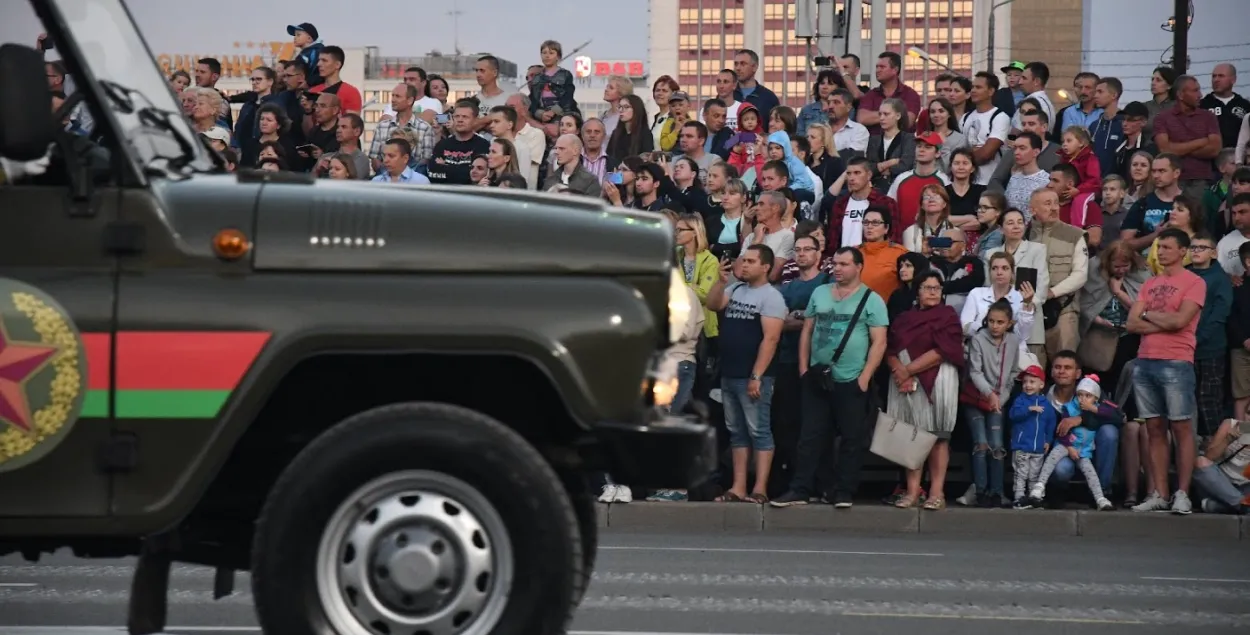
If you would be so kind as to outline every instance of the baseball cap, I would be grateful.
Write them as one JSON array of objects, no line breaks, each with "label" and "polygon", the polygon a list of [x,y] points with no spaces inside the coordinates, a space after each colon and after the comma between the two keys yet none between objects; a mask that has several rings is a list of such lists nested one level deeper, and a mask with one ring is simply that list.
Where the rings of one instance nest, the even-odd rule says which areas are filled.
[{"label": "baseball cap", "polygon": [[1004,73],[1011,71],[1025,71],[1026,64],[1022,62],[1018,61],[1012,61],[1011,63],[999,69]]},{"label": "baseball cap", "polygon": [[1149,118],[1149,111],[1146,105],[1139,101],[1129,102],[1120,112],[1125,118],[1140,119],[1145,119]]},{"label": "baseball cap", "polygon": [[230,132],[224,128],[219,126],[215,126],[204,132],[200,133],[203,136],[208,139],[222,142],[228,145],[230,143],[231,137]]},{"label": "baseball cap", "polygon": [[689,102],[689,97],[687,93],[683,91],[674,91],[670,96],[670,102],[675,100]]},{"label": "baseball cap", "polygon": [[940,148],[943,140],[941,136],[937,132],[929,131],[931,132],[921,133],[914,136],[916,141],[925,143],[936,148]]},{"label": "baseball cap", "polygon": [[1041,367],[1037,365],[1030,365],[1021,373],[1021,377],[1026,376],[1031,376],[1045,381],[1045,376]]},{"label": "baseball cap", "polygon": [[297,25],[288,25],[287,30],[289,35],[294,36],[297,31],[302,31],[307,33],[314,40],[319,39],[319,33],[316,27],[310,23],[302,23]]}]

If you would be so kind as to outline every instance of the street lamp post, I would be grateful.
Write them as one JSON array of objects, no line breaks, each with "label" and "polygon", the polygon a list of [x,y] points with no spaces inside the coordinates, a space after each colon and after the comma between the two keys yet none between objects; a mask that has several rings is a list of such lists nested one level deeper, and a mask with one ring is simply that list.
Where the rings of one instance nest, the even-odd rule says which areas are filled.
[{"label": "street lamp post", "polygon": [[1016,0],[1002,0],[991,6],[988,21],[988,27],[989,31],[988,38],[988,50],[987,57],[988,71],[992,73],[995,72],[994,64],[995,56],[996,20],[995,13],[999,8],[1015,1]]},{"label": "street lamp post", "polygon": [[928,52],[923,49],[913,46],[908,49],[907,56],[923,60],[937,65],[953,73],[954,69],[950,66],[934,59],[931,56]]}]

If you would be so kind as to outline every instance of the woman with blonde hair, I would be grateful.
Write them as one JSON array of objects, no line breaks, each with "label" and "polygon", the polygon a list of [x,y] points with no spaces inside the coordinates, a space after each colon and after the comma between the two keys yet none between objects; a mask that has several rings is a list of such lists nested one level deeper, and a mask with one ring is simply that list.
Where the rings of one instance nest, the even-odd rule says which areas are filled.
[{"label": "woman with blonde hair", "polygon": [[727,249],[732,249],[741,243],[750,231],[750,221],[747,217],[749,190],[741,179],[734,178],[727,181],[719,199],[722,212],[719,216],[711,215],[707,217],[706,229],[711,249],[718,255]]},{"label": "woman with blonde hair", "polygon": [[832,129],[827,123],[814,123],[807,126],[806,135],[811,149],[808,156],[807,166],[816,174],[822,184],[828,185],[825,193],[835,197],[839,195],[844,185],[845,164],[838,153]]},{"label": "woman with blonde hair", "polygon": [[890,98],[883,102],[879,111],[881,134],[870,137],[865,155],[874,167],[873,187],[881,192],[887,192],[893,182],[899,175],[912,169],[915,161],[915,142],[913,134],[907,131],[909,124],[909,116],[906,104],[899,98]]},{"label": "woman with blonde hair", "polygon": [[950,213],[950,199],[945,187],[936,183],[925,186],[921,192],[921,209],[914,224],[904,230],[902,241],[903,246],[910,251],[920,253],[926,256],[931,255],[927,239],[941,236],[943,232],[956,227],[949,221]]}]

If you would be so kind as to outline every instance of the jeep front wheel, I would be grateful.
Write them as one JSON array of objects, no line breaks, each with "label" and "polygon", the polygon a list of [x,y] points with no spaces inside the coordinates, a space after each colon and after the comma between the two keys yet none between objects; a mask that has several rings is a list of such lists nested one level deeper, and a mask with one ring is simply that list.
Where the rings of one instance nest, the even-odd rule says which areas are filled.
[{"label": "jeep front wheel", "polygon": [[526,440],[496,421],[462,408],[432,404],[406,404],[375,409],[352,417],[316,439],[289,465],[270,493],[255,533],[252,582],[259,621],[267,634],[334,633],[341,635],[463,635],[557,633],[563,629],[584,581],[579,522],[559,477]]}]

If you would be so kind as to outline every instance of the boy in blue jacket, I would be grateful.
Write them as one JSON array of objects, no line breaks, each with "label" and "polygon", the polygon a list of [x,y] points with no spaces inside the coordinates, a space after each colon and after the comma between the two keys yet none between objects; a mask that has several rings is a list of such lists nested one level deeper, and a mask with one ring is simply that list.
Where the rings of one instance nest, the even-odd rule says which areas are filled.
[{"label": "boy in blue jacket", "polygon": [[1084,476],[1099,511],[1109,511],[1115,508],[1104,493],[1096,470],[1092,462],[1096,431],[1100,423],[1100,403],[1101,391],[1096,374],[1086,376],[1079,381],[1076,388],[1076,400],[1064,405],[1063,418],[1079,417],[1082,423],[1071,428],[1067,434],[1057,438],[1057,442],[1047,455],[1037,482],[1033,484],[1030,496],[1032,506],[1039,506],[1045,495],[1045,485],[1059,462],[1066,457],[1076,463]]},{"label": "boy in blue jacket", "polygon": [[1015,400],[1009,413],[1011,423],[1014,479],[1014,508],[1019,509],[1029,509],[1032,505],[1027,493],[1031,485],[1037,483],[1042,470],[1046,452],[1052,442],[1059,415],[1044,393],[1044,371],[1037,365],[1030,365],[1021,375],[1023,391]]}]

